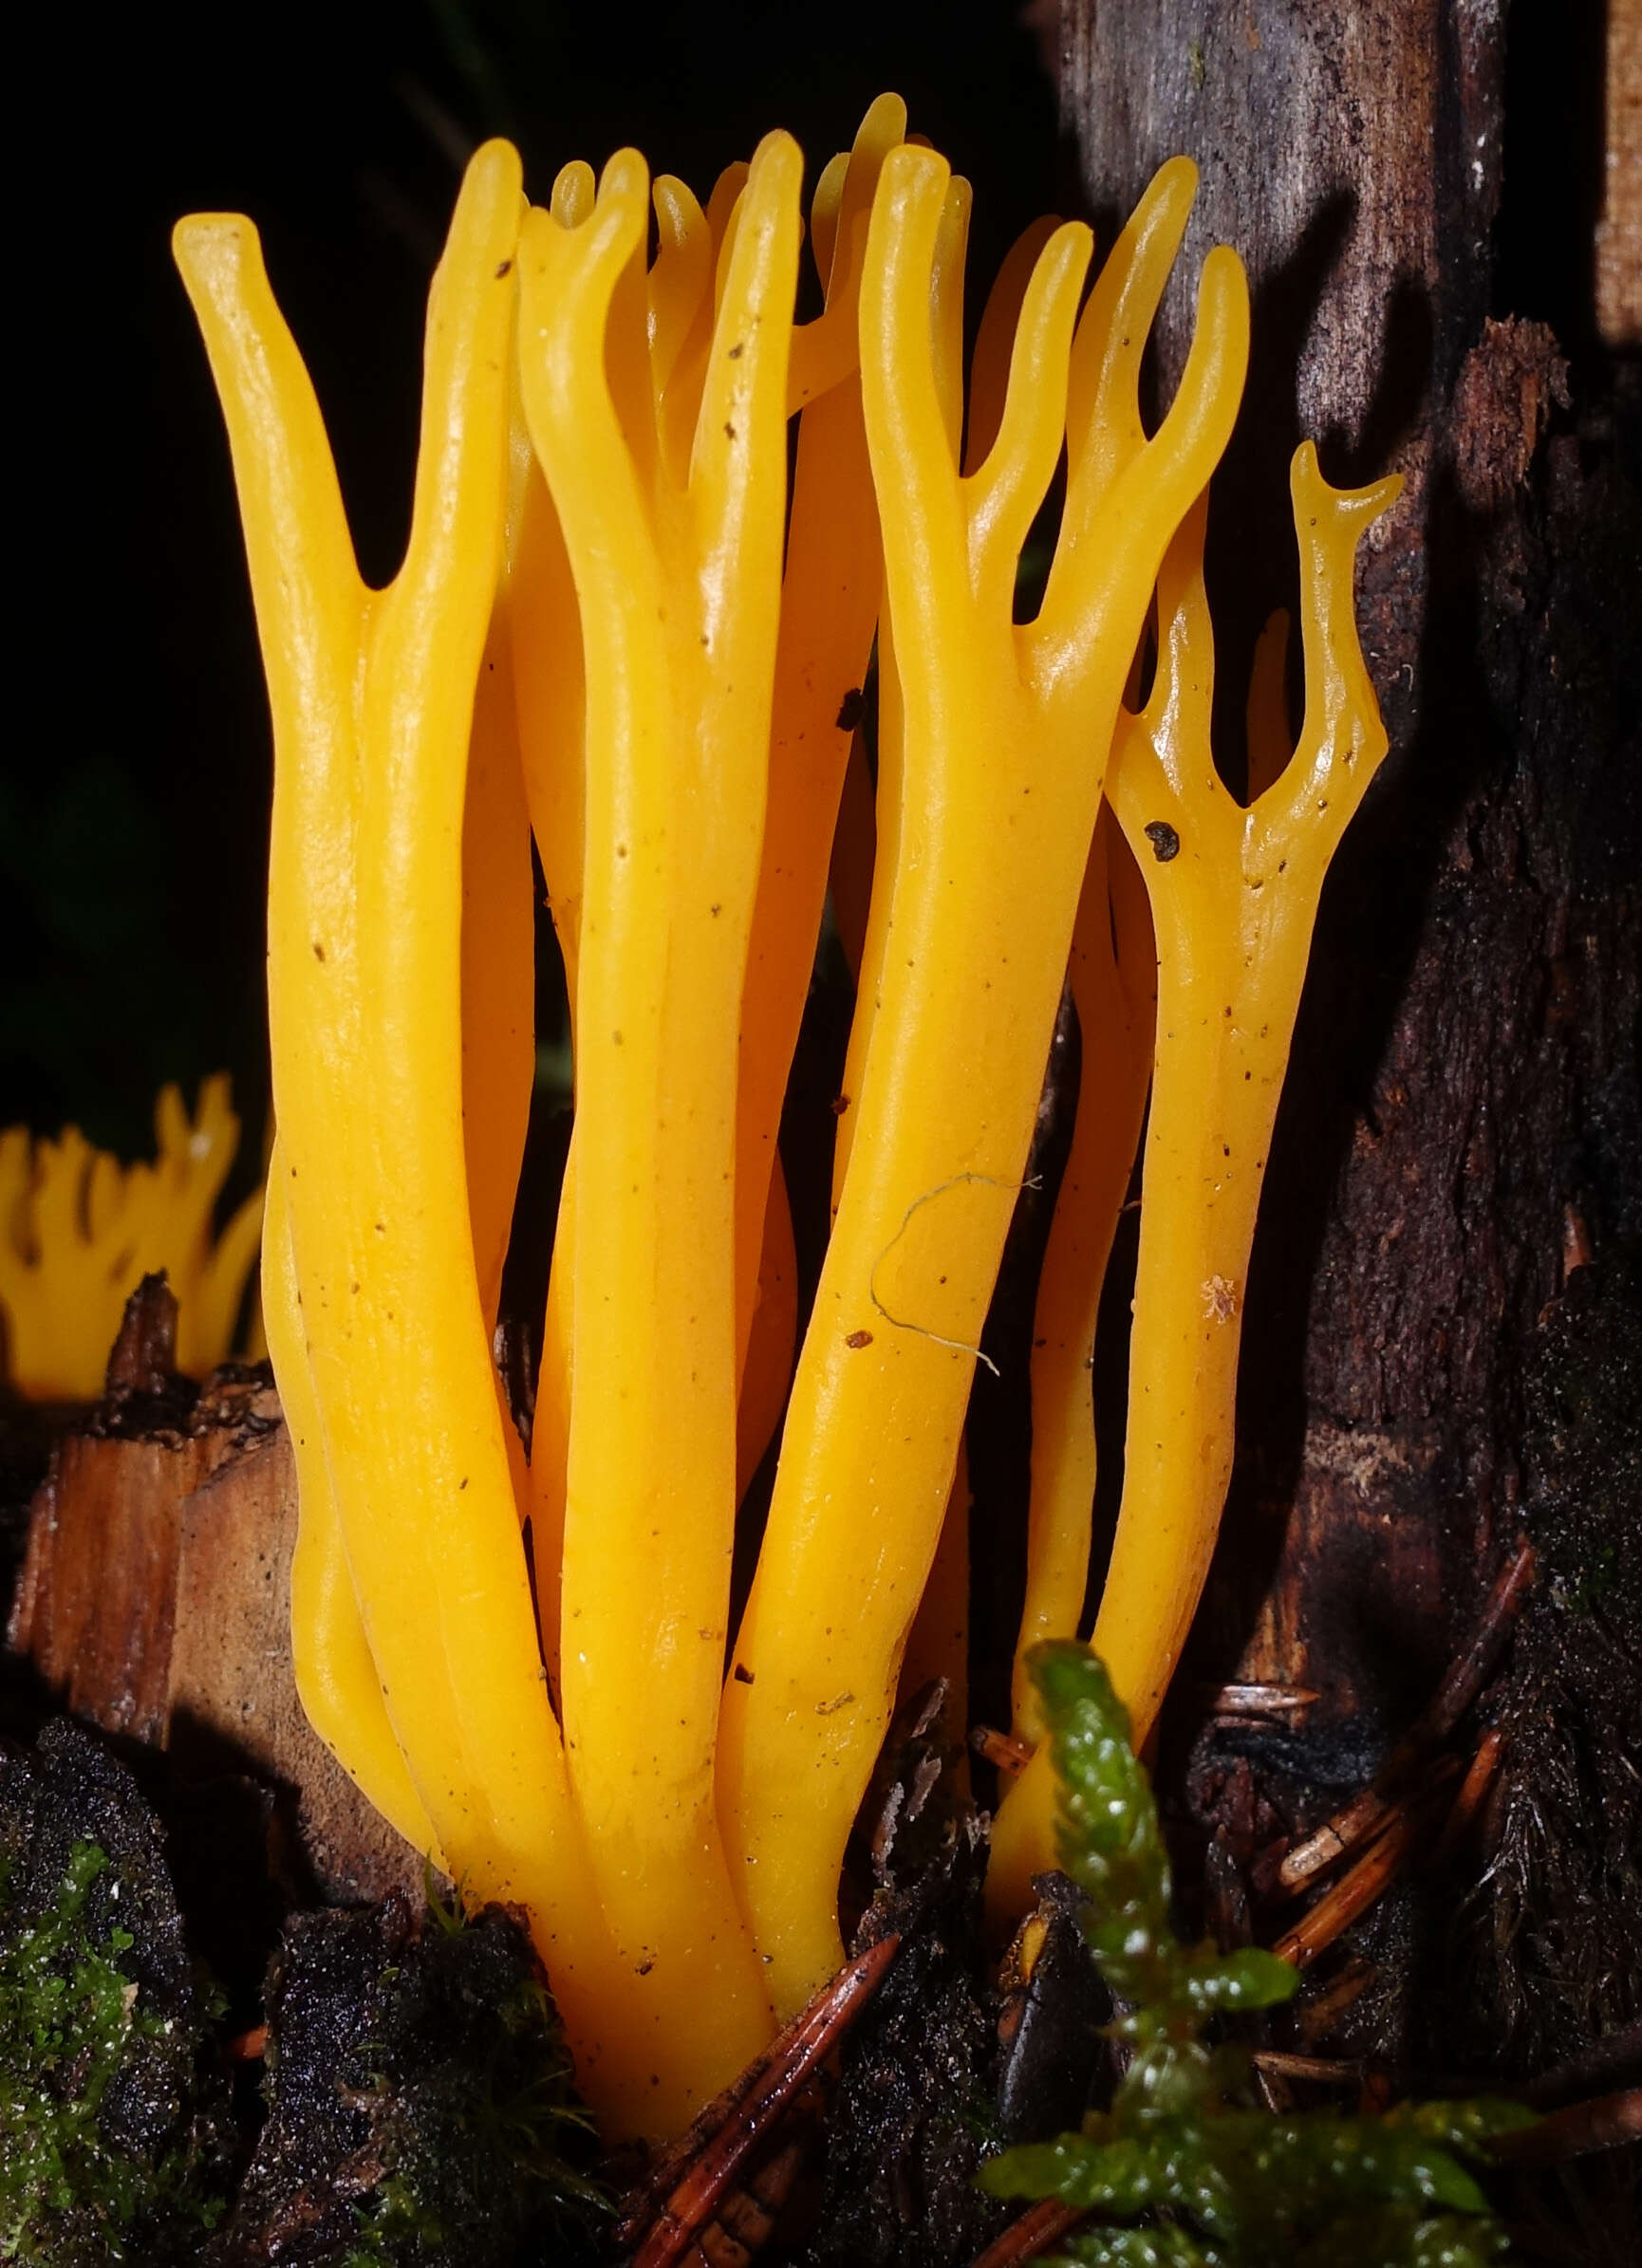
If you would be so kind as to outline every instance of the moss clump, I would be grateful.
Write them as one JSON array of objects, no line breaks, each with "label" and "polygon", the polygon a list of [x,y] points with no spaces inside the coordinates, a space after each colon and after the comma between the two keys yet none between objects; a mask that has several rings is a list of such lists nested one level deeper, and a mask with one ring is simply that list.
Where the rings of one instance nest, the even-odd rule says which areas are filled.
[{"label": "moss clump", "polygon": [[1103,2218],[1073,2240],[1062,2259],[1094,2268],[1257,2268],[1280,2259],[1301,2268],[1481,2268],[1504,2257],[1506,2241],[1471,2167],[1486,2163],[1490,2136],[1529,2121],[1527,2112],[1500,2102],[1405,2106],[1380,2120],[1315,2113],[1278,2118],[1254,2107],[1246,2052],[1204,2037],[1217,2014],[1272,2006],[1292,1995],[1298,1975],[1273,1955],[1250,1949],[1221,1956],[1211,1944],[1182,1945],[1169,1922],[1170,1875],[1151,1791],[1129,1745],[1128,1720],[1102,1665],[1081,1646],[1039,1646],[1033,1663],[1060,1784],[1061,1864],[1091,1899],[1084,1928],[1096,1964],[1124,2012],[1111,2029],[1131,2054],[1109,2110],[1090,2114],[1079,2131],[1008,2151],[981,2169],[980,2184],[995,2196],[1056,2199]]},{"label": "moss clump", "polygon": [[0,2258],[61,2268],[176,2256],[222,2211],[206,2180],[205,2153],[191,2124],[177,2119],[159,2140],[140,2138],[113,2111],[138,2068],[172,2065],[177,2020],[146,2002],[129,1957],[137,1941],[125,1927],[95,1928],[90,1913],[93,1887],[109,1870],[109,1859],[94,1842],[79,1839],[49,1902],[28,1912],[15,1857],[0,1859]]}]

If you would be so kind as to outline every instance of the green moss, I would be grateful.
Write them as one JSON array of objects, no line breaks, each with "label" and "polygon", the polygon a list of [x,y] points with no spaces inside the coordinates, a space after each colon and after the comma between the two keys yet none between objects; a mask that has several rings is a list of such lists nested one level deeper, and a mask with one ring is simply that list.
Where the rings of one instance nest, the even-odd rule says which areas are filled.
[{"label": "green moss", "polygon": [[121,1964],[134,1939],[116,1925],[101,1943],[89,1935],[86,1911],[90,1887],[109,1864],[96,1843],[76,1841],[53,1903],[28,1921],[14,1911],[11,1863],[0,1872],[0,2258],[61,2268],[152,2257],[177,2226],[210,2227],[221,2211],[221,2202],[203,2194],[196,2154],[186,2132],[156,2153],[134,2149],[109,2138],[103,2115],[105,2099],[130,2067],[166,2041],[175,2022],[143,2006],[139,1985]]},{"label": "green moss", "polygon": [[1274,2006],[1295,1991],[1297,1971],[1266,1952],[1182,1945],[1169,1921],[1170,1875],[1151,1791],[1129,1745],[1128,1720],[1101,1664],[1078,1645],[1039,1646],[1033,1661],[1060,1786],[1061,1865],[1090,1898],[1083,1925],[1094,1959],[1123,2013],[1112,2028],[1131,2051],[1110,2110],[1090,2114],[1080,2131],[1007,2151],[981,2169],[980,2184],[997,2197],[1059,2199],[1106,2222],[1075,2236],[1061,2260],[1096,2268],[1257,2268],[1278,2259],[1316,2268],[1476,2268],[1502,2258],[1506,2244],[1477,2178],[1494,2134],[1531,2121],[1517,2106],[1500,2103],[1408,2104],[1376,2120],[1320,2112],[1277,2117],[1255,2107],[1246,2052],[1205,2036],[1217,2014]]}]

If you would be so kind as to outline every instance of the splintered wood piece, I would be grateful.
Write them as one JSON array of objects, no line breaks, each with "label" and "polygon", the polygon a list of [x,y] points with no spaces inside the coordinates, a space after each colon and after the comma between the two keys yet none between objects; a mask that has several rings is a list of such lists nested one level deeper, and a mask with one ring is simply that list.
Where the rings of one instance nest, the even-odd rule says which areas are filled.
[{"label": "splintered wood piece", "polygon": [[978,1725],[971,1730],[970,1744],[976,1754],[1012,1779],[1030,1762],[1034,1751],[1033,1745],[1010,1734],[989,1726]]},{"label": "splintered wood piece", "polygon": [[1086,2217],[1082,2210],[1051,2199],[1038,2202],[1008,2228],[977,2259],[972,2268],[1022,2268],[1062,2239]]},{"label": "splintered wood piece", "polygon": [[[899,1936],[890,1933],[845,1967],[778,2037],[768,2054],[752,2067],[746,2084],[731,2091],[726,2113],[690,2158],[650,2224],[635,2255],[632,2268],[672,2268],[711,2219],[742,2165],[792,2106],[795,2095],[826,2054],[844,2036],[876,1989],[899,1946]],[[634,2215],[628,2214],[618,2230],[619,2240],[629,2241]],[[670,2172],[678,2165],[676,2152],[665,2162]]]},{"label": "splintered wood piece", "polygon": [[1321,1697],[1319,1688],[1259,1682],[1233,1682],[1212,1689],[1209,1698],[1210,1713],[1216,1717],[1275,1716],[1300,1720]]},{"label": "splintered wood piece", "polygon": [[1315,1833],[1285,1855],[1277,1874],[1278,1887],[1293,1891],[1384,1827],[1392,1808],[1390,1798],[1425,1756],[1446,1739],[1476,1699],[1499,1659],[1531,1585],[1535,1564],[1534,1548],[1524,1539],[1491,1588],[1474,1630],[1449,1668],[1430,1703],[1367,1789]]},{"label": "splintered wood piece", "polygon": [[289,1435],[283,1423],[223,1459],[180,1506],[166,1744],[184,1761],[237,1759],[259,1775],[293,1791],[302,1850],[325,1895],[346,1902],[376,1901],[399,1890],[420,1908],[427,1880],[427,1863],[371,1805],[311,1729],[296,1690],[290,1661],[289,1564],[296,1533],[297,1481]]},{"label": "splintered wood piece", "polygon": [[31,1505],[24,1565],[8,1631],[9,1647],[27,1656],[72,1714],[102,1728],[170,1750],[190,1772],[247,1772],[293,1800],[301,1850],[323,1894],[345,1901],[379,1899],[397,1889],[420,1899],[425,1864],[373,1810],[310,1729],[294,1687],[289,1643],[289,1569],[297,1517],[296,1477],[277,1398],[265,1374],[230,1369],[214,1375],[197,1393],[171,1373],[176,1305],[160,1279],[151,1277],[132,1298],[109,1367],[109,1391],[80,1430],[64,1436]]},{"label": "splintered wood piece", "polygon": [[1256,2050],[1252,2057],[1257,2070],[1281,2077],[1329,2085],[1356,2085],[1362,2076],[1363,2067],[1360,2060],[1318,2057],[1278,2051]]}]

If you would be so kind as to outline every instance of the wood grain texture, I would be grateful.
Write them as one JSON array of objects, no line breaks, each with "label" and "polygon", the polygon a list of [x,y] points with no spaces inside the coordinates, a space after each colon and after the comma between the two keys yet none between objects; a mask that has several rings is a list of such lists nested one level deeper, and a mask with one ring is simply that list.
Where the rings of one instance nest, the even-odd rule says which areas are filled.
[{"label": "wood grain texture", "polygon": [[63,1438],[30,1509],[24,1562],[6,1637],[75,1717],[171,1754],[182,1772],[248,1774],[276,1791],[279,1812],[320,1896],[345,1901],[423,1892],[423,1862],[369,1806],[307,1723],[289,1666],[289,1570],[298,1510],[294,1464],[276,1396],[264,1372],[219,1371],[194,1397],[170,1373],[176,1305],[161,1288],[134,1297],[110,1368],[110,1393],[80,1428]]},{"label": "wood grain texture", "polygon": [[[1232,242],[1250,266],[1255,343],[1244,408],[1211,505],[1209,580],[1218,638],[1217,749],[1229,779],[1241,778],[1241,715],[1253,640],[1272,606],[1292,602],[1285,464],[1306,433],[1336,483],[1400,469],[1406,494],[1364,548],[1358,615],[1393,748],[1326,889],[1250,1279],[1233,1498],[1194,1643],[1197,1684],[1178,1684],[1177,1732],[1192,1732],[1190,1693],[1232,1676],[1321,1689],[1314,1731],[1342,1728],[1368,1760],[1424,1706],[1521,1523],[1539,1516],[1524,1445],[1524,1388],[1572,1263],[1612,1268],[1642,1227],[1642,960],[1641,511],[1624,444],[1636,420],[1620,375],[1592,365],[1573,391],[1557,339],[1496,307],[1492,238],[1506,145],[1504,10],[1493,0],[1370,0],[1337,10],[1271,0],[1064,0],[1060,45],[1064,119],[1081,198],[1110,232],[1162,158],[1182,149],[1199,161],[1203,186],[1156,357],[1162,397],[1182,359],[1197,267],[1211,241]],[[1642,1510],[1605,1512],[1620,1560],[1642,1546]]]},{"label": "wood grain texture", "polygon": [[1596,314],[1603,339],[1613,347],[1642,346],[1642,0],[1608,0],[1605,172],[1603,208],[1596,237]]}]

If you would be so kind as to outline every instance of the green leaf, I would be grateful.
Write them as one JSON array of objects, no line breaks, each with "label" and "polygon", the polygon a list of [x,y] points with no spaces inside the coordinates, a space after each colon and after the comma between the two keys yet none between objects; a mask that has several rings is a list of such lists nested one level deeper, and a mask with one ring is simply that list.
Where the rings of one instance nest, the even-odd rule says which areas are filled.
[{"label": "green leaf", "polygon": [[1213,1959],[1186,1979],[1186,1989],[1193,2007],[1205,2015],[1217,2011],[1255,2011],[1278,2005],[1291,1998],[1297,1987],[1300,1975],[1293,1964],[1264,1950],[1248,1946]]}]

